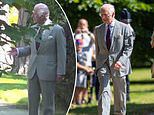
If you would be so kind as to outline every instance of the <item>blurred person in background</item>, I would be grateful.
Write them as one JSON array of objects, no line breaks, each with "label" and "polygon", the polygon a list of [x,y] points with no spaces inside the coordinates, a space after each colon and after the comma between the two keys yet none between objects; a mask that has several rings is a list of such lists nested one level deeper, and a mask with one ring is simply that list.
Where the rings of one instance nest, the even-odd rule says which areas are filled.
[{"label": "blurred person in background", "polygon": [[[133,40],[135,40],[135,34],[133,29],[130,24],[131,20],[132,21],[130,12],[125,8],[121,11],[120,16],[120,21],[128,25],[131,30],[133,34],[134,35]],[[129,77],[130,76],[126,75],[126,89],[127,91],[126,96],[126,100],[129,101],[130,101],[130,82]],[[132,69],[130,65],[129,68],[131,70],[128,70],[132,72]]]},{"label": "blurred person in background", "polygon": [[[91,69],[92,67],[92,62],[93,58],[95,61],[95,50],[94,37],[93,33],[89,31],[88,25],[88,21],[85,19],[79,19],[76,31],[75,32],[75,39],[82,39],[83,41],[83,48],[82,52],[86,53],[87,56],[86,59],[87,57],[86,62],[86,66],[90,67]],[[88,103],[86,102],[90,103],[92,98],[92,75],[88,75],[87,78],[87,90],[85,90],[82,100],[82,103]],[[88,99],[87,101],[86,97],[88,93]]]},{"label": "blurred person in background", "polygon": [[73,103],[76,104],[80,105],[81,104],[83,103],[83,98],[85,95],[86,90],[87,92],[87,75],[91,74],[92,72],[93,74],[93,69],[87,66],[86,65],[87,58],[87,54],[81,50],[83,50],[83,39],[76,39],[76,43],[77,57],[77,72],[76,87],[74,97]]}]

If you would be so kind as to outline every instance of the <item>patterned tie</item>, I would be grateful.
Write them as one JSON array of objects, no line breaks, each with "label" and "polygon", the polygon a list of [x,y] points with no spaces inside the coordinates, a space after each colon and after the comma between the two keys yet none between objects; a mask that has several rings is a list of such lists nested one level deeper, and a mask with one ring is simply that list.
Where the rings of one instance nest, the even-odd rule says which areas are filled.
[{"label": "patterned tie", "polygon": [[40,43],[36,41],[36,49],[38,50],[40,46]]},{"label": "patterned tie", "polygon": [[108,25],[106,37],[106,41],[107,49],[109,50],[111,45],[110,32],[110,27],[109,26],[111,25]]},{"label": "patterned tie", "polygon": [[[38,28],[37,33],[38,35],[37,36],[38,40],[41,40],[41,33],[40,28]],[[38,50],[40,46],[40,42],[38,41],[36,41],[36,49]]]}]

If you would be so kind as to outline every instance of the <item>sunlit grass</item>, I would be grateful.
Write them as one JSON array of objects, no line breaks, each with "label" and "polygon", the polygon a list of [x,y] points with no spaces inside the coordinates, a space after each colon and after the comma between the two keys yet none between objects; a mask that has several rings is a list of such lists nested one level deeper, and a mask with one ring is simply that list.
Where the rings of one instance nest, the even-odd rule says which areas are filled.
[{"label": "sunlit grass", "polygon": [[[151,78],[150,68],[143,68],[138,69],[133,69],[133,72],[129,77],[131,81],[130,88],[130,95],[131,99],[128,103],[127,101],[127,115],[148,115],[154,112],[154,79]],[[12,74],[11,74],[1,77],[0,78],[0,102],[3,102],[11,104],[22,105],[27,105],[27,78],[24,76],[19,76]],[[68,115],[97,115],[97,102],[94,96],[94,98],[91,104],[85,104],[76,106],[76,105],[72,107]],[[113,113],[113,97],[112,100],[112,104],[111,113]]]},{"label": "sunlit grass", "polygon": [[17,76],[13,74],[8,74],[10,75],[7,75],[0,77],[0,102],[4,103],[13,104],[17,104],[17,105],[19,104],[24,105],[22,104],[27,104],[27,78],[24,76]]},{"label": "sunlit grass", "polygon": [[154,81],[154,79],[151,78],[151,72],[150,68],[141,68],[137,69],[133,69],[132,75],[131,73],[129,76],[130,80],[133,82],[134,81],[138,81],[136,82],[140,81],[138,82],[144,81],[142,82],[149,81],[147,82],[152,81]]},{"label": "sunlit grass", "polygon": [[0,83],[13,83],[11,84],[15,83],[19,83],[26,84],[28,82],[26,80],[18,79],[12,79],[11,77],[7,78],[1,77],[3,78],[0,78],[1,79]]},{"label": "sunlit grass", "polygon": [[143,84],[139,85],[131,85],[130,88],[131,94],[130,92],[131,97],[131,101],[129,102],[139,104],[144,104],[153,103],[154,105],[154,97],[153,99],[154,95],[154,89],[153,84]]},{"label": "sunlit grass", "polygon": [[[7,103],[12,104],[18,104],[16,103],[21,104],[23,104],[19,102],[24,98],[27,98],[27,90],[25,89],[26,90],[14,89],[13,90],[1,91],[0,97],[1,99],[2,100]],[[25,101],[26,103],[26,100]]]},{"label": "sunlit grass", "polygon": [[[129,76],[131,82],[130,87],[130,95],[131,99],[128,103],[127,101],[127,115],[152,115],[154,112],[154,79],[151,78],[151,73],[150,68],[140,68],[138,69],[133,69],[133,73]],[[93,104],[86,104],[79,106],[81,105],[76,106],[76,105],[72,107],[68,115],[97,115],[97,101],[94,99],[92,103]],[[112,97],[112,103],[111,114],[113,114],[113,94]],[[113,91],[113,86],[112,88],[112,93]]]}]

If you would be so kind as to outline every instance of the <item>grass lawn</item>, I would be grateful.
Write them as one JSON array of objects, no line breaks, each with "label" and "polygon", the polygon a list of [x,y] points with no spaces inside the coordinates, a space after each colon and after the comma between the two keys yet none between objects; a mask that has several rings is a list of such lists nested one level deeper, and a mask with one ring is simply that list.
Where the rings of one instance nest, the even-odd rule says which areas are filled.
[{"label": "grass lawn", "polygon": [[[129,77],[131,81],[130,90],[131,91],[130,95],[131,99],[130,102],[127,103],[127,115],[150,115],[152,112],[154,115],[154,79],[151,79],[151,75],[150,70],[149,68],[143,68],[138,69],[133,69],[133,72]],[[17,75],[11,74],[10,74],[0,77],[0,103],[5,103],[19,105],[27,105],[27,78],[24,76]],[[69,115],[97,115],[97,101],[94,99],[92,103],[87,105],[88,104],[84,104],[79,106],[75,106],[71,108],[68,114]],[[113,113],[113,101],[112,99],[111,114]]]},{"label": "grass lawn", "polygon": [[[141,68],[137,69],[133,69],[133,73],[129,76],[131,82],[130,89],[130,95],[131,99],[127,104],[127,115],[154,115],[154,79],[151,79],[151,75],[150,70],[149,68]],[[97,101],[94,99],[92,103],[93,104],[87,104],[89,105],[84,104],[79,106],[76,106],[76,105],[71,108],[68,115],[97,115]],[[111,114],[113,114],[113,100],[112,98]]]},{"label": "grass lawn", "polygon": [[19,105],[27,105],[28,101],[27,103],[27,78],[24,76],[12,74],[7,74],[9,75],[5,75],[1,77],[0,78],[0,103],[14,104]]},{"label": "grass lawn", "polygon": [[[0,105],[6,105],[4,104],[12,105],[20,109],[21,108],[27,108],[28,102],[27,81],[27,77],[19,75],[11,74],[7,74],[9,75],[5,75],[1,77],[0,78]],[[59,83],[56,83],[56,94],[55,98],[56,108],[56,115],[64,115],[62,114],[66,113],[68,107],[71,99],[73,85],[65,81],[63,81]]]}]

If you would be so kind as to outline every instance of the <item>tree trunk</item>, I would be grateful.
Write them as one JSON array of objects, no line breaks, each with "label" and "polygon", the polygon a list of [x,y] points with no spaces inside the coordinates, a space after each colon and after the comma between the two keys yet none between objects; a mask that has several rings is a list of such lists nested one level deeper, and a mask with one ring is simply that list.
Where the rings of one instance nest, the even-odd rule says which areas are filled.
[{"label": "tree trunk", "polygon": [[[14,60],[14,64],[15,66],[13,70],[11,71],[16,72],[20,74],[25,74],[23,75],[27,74],[28,65],[29,59],[29,57],[19,57],[21,58],[15,57]],[[22,8],[19,10],[19,12],[18,25],[22,26],[26,26],[27,24],[27,22],[30,16],[29,15],[27,11],[26,13],[26,9]],[[22,47],[27,45],[23,42],[23,39],[26,39],[24,38],[23,37],[21,41],[17,43],[17,47]]]}]

